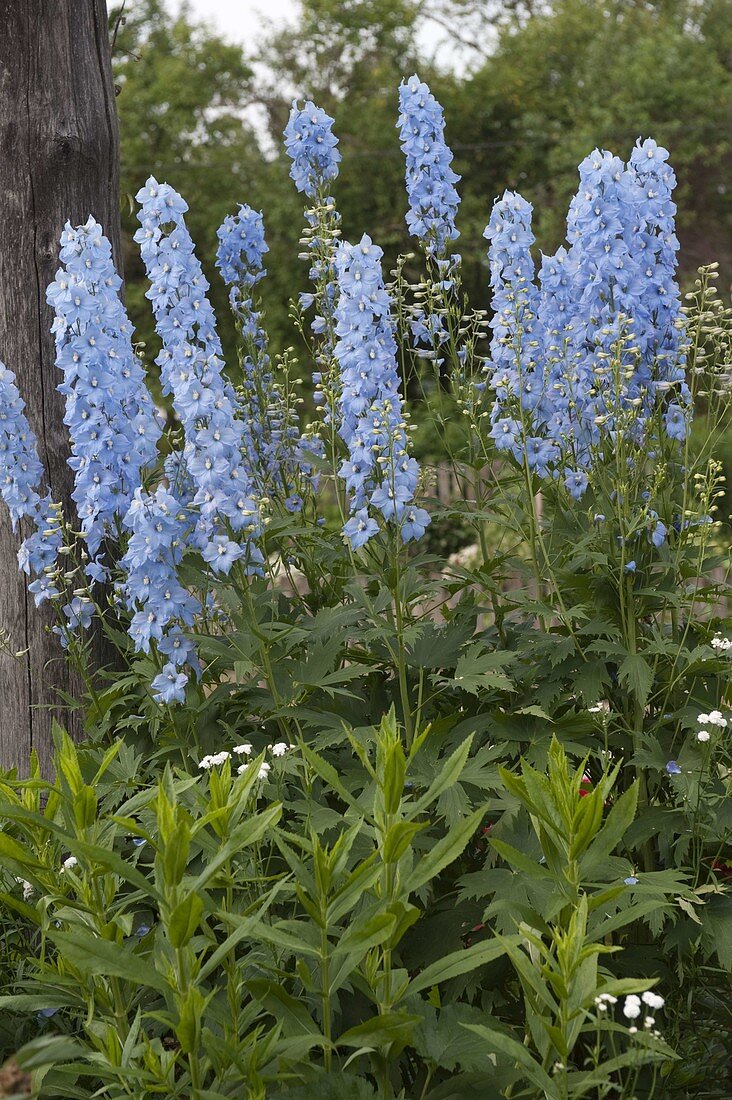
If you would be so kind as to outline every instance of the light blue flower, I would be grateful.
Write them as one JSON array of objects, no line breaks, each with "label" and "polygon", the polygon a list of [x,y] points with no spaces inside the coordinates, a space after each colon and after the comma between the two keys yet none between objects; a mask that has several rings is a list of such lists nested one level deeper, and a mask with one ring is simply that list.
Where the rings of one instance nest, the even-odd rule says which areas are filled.
[{"label": "light blue flower", "polygon": [[21,572],[36,578],[28,585],[37,606],[60,595],[57,585],[48,574],[56,563],[63,539],[59,511],[53,507],[49,494],[41,496],[45,472],[38,456],[37,441],[25,415],[25,404],[19,393],[15,375],[0,361],[0,494],[9,511],[13,531],[17,529],[18,522],[28,516],[34,529],[23,542],[18,554],[18,561]]},{"label": "light blue flower", "polygon": [[339,470],[350,496],[353,519],[347,523],[344,532],[354,545],[361,545],[379,529],[372,511],[378,511],[385,520],[399,524],[404,541],[417,537],[426,514],[421,510],[403,527],[405,509],[413,502],[417,487],[418,465],[410,456],[396,361],[396,345],[390,313],[390,301],[384,286],[381,266],[382,250],[365,234],[356,246],[343,242],[336,255],[338,296],[335,314],[337,342],[334,351],[340,369],[339,432],[348,449],[348,457]]},{"label": "light blue flower", "polygon": [[[675,207],[670,197],[676,182],[665,151],[650,140],[637,143],[627,164],[607,151],[596,150],[579,166],[580,186],[568,209],[567,236],[569,246],[542,258],[538,290],[534,283],[530,204],[509,191],[496,203],[486,235],[490,241],[489,258],[494,311],[489,375],[496,398],[492,412],[493,438],[519,462],[529,461],[529,438],[548,439],[557,445],[552,457],[535,447],[533,469],[545,478],[576,471],[567,487],[578,500],[583,494],[583,475],[606,441],[613,448],[617,431],[627,431],[637,445],[643,446],[651,413],[660,405],[669,437],[684,440],[691,412],[679,331],[680,297],[675,279],[677,242],[674,229]],[[611,361],[620,354],[620,388],[610,383]],[[503,430],[503,425],[519,423],[522,430]]]},{"label": "light blue flower", "polygon": [[454,185],[461,179],[451,168],[453,155],[444,138],[444,117],[442,108],[426,85],[414,74],[401,84],[399,90],[399,116],[397,124],[406,161],[406,187],[410,206],[406,219],[409,230],[423,245],[427,253],[438,261],[442,274],[447,276],[459,257],[447,257],[450,244],[459,236],[455,223],[460,198]]},{"label": "light blue flower", "polygon": [[[173,406],[183,426],[185,444],[182,458],[194,491],[190,506],[195,511],[195,524],[188,534],[195,546],[202,551],[214,535],[228,529],[242,533],[248,570],[257,570],[263,558],[255,543],[261,525],[255,488],[243,457],[246,452],[246,428],[232,387],[223,374],[222,351],[207,293],[209,284],[204,276],[183,216],[187,205],[172,188],[150,177],[138,194],[140,229],[135,234],[151,285],[147,295],[151,300],[163,348],[156,360],[160,367],[163,392],[172,396]],[[211,441],[218,438],[218,445],[212,450]]]},{"label": "light blue flower", "polygon": [[180,671],[171,663],[165,665],[160,674],[154,678],[151,685],[153,696],[157,702],[168,704],[172,702],[184,703],[185,699],[185,689],[188,682],[188,676]]},{"label": "light blue flower", "polygon": [[284,135],[286,152],[292,160],[290,175],[299,191],[312,198],[328,183],[337,176],[341,155],[337,148],[338,140],[332,132],[333,119],[311,101],[306,101],[301,108],[294,99]]},{"label": "light blue flower", "polygon": [[[309,100],[302,107],[294,100],[284,134],[286,151],[293,161],[290,172],[298,190],[312,200],[313,205],[305,211],[305,244],[311,259],[309,277],[315,287],[315,293],[300,295],[300,306],[304,310],[314,307],[315,313],[310,323],[311,331],[320,338],[314,346],[316,369],[313,374],[315,405],[324,410],[324,424],[330,424],[335,415],[333,400],[327,400],[323,385],[323,373],[327,371],[332,361],[332,333],[336,291],[334,265],[334,257],[340,231],[340,217],[334,199],[328,193],[331,182],[336,178],[341,157],[337,147],[339,141],[333,133],[333,119]],[[312,439],[307,442],[311,451],[318,456],[323,451],[317,440]]]},{"label": "light blue flower", "polygon": [[[256,286],[265,274],[264,256],[269,249],[265,241],[263,215],[242,204],[236,215],[227,217],[218,231],[217,265],[230,290],[230,302],[239,322],[243,351],[240,361],[243,377],[240,395],[242,414],[247,422],[246,443],[249,475],[260,496],[269,496],[278,491],[289,498],[288,510],[297,511],[302,505],[300,498],[291,491],[299,482],[301,474],[309,474],[311,469],[306,447],[300,439],[296,414],[292,405],[286,402],[281,387],[275,380],[267,350],[267,338],[254,296]],[[299,507],[291,506],[298,500]]]},{"label": "light blue flower", "polygon": [[[153,467],[157,456],[157,443],[161,433],[139,358],[134,353],[132,343],[133,330],[119,296],[121,281],[114,267],[111,245],[99,225],[91,216],[83,226],[73,227],[67,222],[60,241],[61,268],[47,290],[47,300],[56,312],[53,325],[56,347],[56,362],[64,377],[57,387],[66,400],[64,422],[68,428],[71,444],[70,466],[74,472],[73,496],[90,559],[86,572],[92,580],[106,576],[98,560],[104,538],[119,538],[122,521],[145,470]],[[75,304],[79,298],[86,304],[83,311]]]},{"label": "light blue flower", "polygon": [[369,516],[366,508],[362,508],[349,519],[344,526],[343,531],[344,536],[348,539],[353,549],[359,549],[374,535],[378,533],[379,528],[376,520]]}]

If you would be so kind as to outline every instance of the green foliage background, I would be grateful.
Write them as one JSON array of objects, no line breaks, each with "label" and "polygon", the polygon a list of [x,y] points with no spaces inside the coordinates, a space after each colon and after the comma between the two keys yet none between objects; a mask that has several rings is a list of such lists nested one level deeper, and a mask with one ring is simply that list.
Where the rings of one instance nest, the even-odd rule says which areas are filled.
[{"label": "green foliage background", "polygon": [[[411,247],[404,222],[403,160],[395,127],[398,81],[417,70],[443,104],[463,200],[459,217],[465,286],[476,306],[488,300],[483,231],[494,200],[506,187],[519,190],[534,204],[538,244],[547,252],[563,241],[566,205],[576,188],[578,162],[597,145],[626,156],[640,133],[668,146],[677,176],[683,282],[703,263],[717,258],[722,264],[722,290],[732,275],[732,208],[729,184],[732,101],[732,7],[724,0],[563,0],[551,4],[532,0],[437,0],[428,6],[418,0],[304,0],[296,27],[262,34],[247,51],[225,42],[184,8],[175,18],[161,0],[127,0],[121,23],[118,3],[110,12],[121,128],[127,294],[139,338],[155,348],[143,269],[130,237],[136,226],[134,195],[150,171],[179,190],[190,204],[189,224],[209,277],[225,344],[234,338],[223,289],[212,267],[218,225],[241,201],[263,209],[271,252],[262,292],[273,351],[294,340],[288,317],[288,299],[306,282],[306,266],[296,259],[303,205],[290,180],[280,140],[293,95],[311,97],[334,116],[344,158],[336,190],[345,239],[368,231],[391,258]],[[452,43],[453,68],[439,67],[419,49],[426,12]]]}]

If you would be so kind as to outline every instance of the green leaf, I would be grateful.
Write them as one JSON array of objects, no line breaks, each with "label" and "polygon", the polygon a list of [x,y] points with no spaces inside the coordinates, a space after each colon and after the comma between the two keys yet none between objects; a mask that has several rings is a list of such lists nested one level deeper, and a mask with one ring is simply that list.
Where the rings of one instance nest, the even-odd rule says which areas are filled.
[{"label": "green leaf", "polygon": [[254,843],[277,824],[282,814],[282,804],[274,803],[263,811],[249,818],[236,827],[226,842],[206,864],[203,871],[191,882],[188,888],[191,892],[198,892],[234,854],[243,848]]},{"label": "green leaf", "polygon": [[482,808],[475,811],[466,818],[452,827],[446,836],[437,842],[425,855],[421,855],[411,873],[406,876],[403,887],[407,894],[412,893],[431,880],[460,855],[477,829],[483,817],[484,812]]},{"label": "green leaf", "polygon": [[617,799],[600,831],[581,858],[581,874],[584,881],[591,880],[596,869],[613,851],[623,838],[635,818],[638,796],[638,783],[637,781]]},{"label": "green leaf", "polygon": [[338,1071],[331,1074],[319,1073],[313,1082],[271,1093],[272,1100],[347,1100],[372,1100],[376,1097],[373,1088],[365,1078]]},{"label": "green leaf", "polygon": [[399,1041],[405,1044],[409,1042],[414,1026],[420,1022],[421,1017],[404,1013],[395,1012],[374,1017],[348,1030],[337,1039],[336,1046],[343,1046],[376,1049],[394,1041]]},{"label": "green leaf", "polygon": [[184,947],[191,939],[200,921],[204,908],[203,901],[199,894],[191,893],[182,899],[171,913],[167,922],[167,933],[171,944],[176,950]]},{"label": "green leaf", "polygon": [[548,1100],[556,1100],[559,1096],[558,1087],[525,1045],[503,1032],[491,1029],[484,1025],[464,1024],[467,1029],[481,1036],[490,1052],[504,1054],[514,1062],[523,1068],[529,1080],[543,1091],[543,1096]]},{"label": "green leaf", "polygon": [[6,833],[0,831],[0,861],[8,861],[14,869],[26,867],[36,870],[42,866],[35,857],[31,855],[30,851]]},{"label": "green leaf", "polygon": [[166,992],[168,988],[166,981],[156,970],[151,959],[142,958],[120,944],[82,933],[70,932],[49,929],[48,934],[58,948],[64,960],[87,976],[117,976],[143,987],[156,989],[160,992]]},{"label": "green leaf", "polygon": [[456,667],[454,678],[446,681],[462,690],[477,695],[491,689],[511,692],[516,690],[512,680],[499,670],[504,665],[510,663],[514,655],[504,651],[494,651],[484,652],[482,644],[476,642],[460,659]]},{"label": "green leaf", "polygon": [[427,826],[423,824],[401,820],[394,823],[387,831],[381,852],[381,857],[384,863],[395,863],[402,857],[410,845],[415,835]]},{"label": "green leaf", "polygon": [[473,734],[471,734],[448,758],[426,792],[417,800],[410,812],[415,815],[420,813],[428,806],[437,799],[442,792],[455,784],[461,776],[473,742]]},{"label": "green leaf", "polygon": [[645,706],[648,699],[653,681],[653,672],[649,664],[641,654],[628,654],[618,668],[618,680],[633,693],[641,707]]},{"label": "green leaf", "polygon": [[303,755],[313,769],[343,800],[349,806],[354,809],[362,816],[364,812],[356,800],[345,787],[335,768],[316,753],[308,745],[302,744],[301,749]]},{"label": "green leaf", "polygon": [[16,1058],[19,1066],[22,1070],[29,1071],[43,1067],[83,1057],[86,1052],[82,1045],[68,1036],[60,1035],[45,1035],[26,1043],[18,1052]]},{"label": "green leaf", "polygon": [[299,1035],[304,1034],[320,1036],[320,1030],[308,1011],[303,1001],[292,997],[281,984],[261,979],[252,979],[245,984],[255,998],[262,1003],[267,1011],[279,1022],[283,1024],[283,1035]]},{"label": "green leaf", "polygon": [[495,837],[488,837],[489,844],[500,856],[515,869],[524,873],[537,880],[553,881],[553,876],[549,870],[541,865],[537,861],[513,846]]},{"label": "green leaf", "polygon": [[[474,970],[506,953],[508,943],[493,940],[486,943],[479,943],[452,953],[433,963],[422,971],[410,982],[409,993],[417,993],[464,973]],[[507,942],[520,944],[520,936],[506,937]]]},{"label": "green leaf", "polygon": [[476,1071],[494,1068],[481,1039],[461,1024],[485,1022],[485,1012],[472,1005],[457,1003],[446,1005],[431,1017],[427,1015],[415,1033],[413,1045],[420,1057],[442,1071],[454,1072],[459,1067]]},{"label": "green leaf", "polygon": [[159,901],[160,896],[153,882],[145,877],[136,867],[126,861],[111,849],[82,840],[70,838],[67,843],[69,850],[86,866],[91,869],[99,868],[111,871],[143,892],[145,896]]}]

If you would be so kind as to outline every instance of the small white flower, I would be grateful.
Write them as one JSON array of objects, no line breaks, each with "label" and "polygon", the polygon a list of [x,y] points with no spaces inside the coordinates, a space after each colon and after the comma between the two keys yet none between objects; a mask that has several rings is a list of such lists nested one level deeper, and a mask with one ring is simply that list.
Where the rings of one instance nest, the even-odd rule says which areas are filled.
[{"label": "small white flower", "polygon": [[710,645],[715,649],[721,651],[726,651],[732,648],[732,640],[717,634],[711,641]]},{"label": "small white flower", "polygon": [[664,1006],[665,1002],[664,998],[652,991],[647,991],[642,994],[642,1002],[654,1010],[660,1009]]},{"label": "small white flower", "polygon": [[25,901],[29,901],[34,895],[34,888],[32,884],[26,880],[18,879],[15,880],[21,885],[23,898]]},{"label": "small white flower", "polygon": [[244,743],[233,747],[233,752],[238,755],[243,755],[250,756],[253,750],[251,744],[247,743]]},{"label": "small white flower", "polygon": [[634,1026],[630,1026],[628,1030],[630,1035],[634,1035],[637,1034],[638,1029]]},{"label": "small white flower", "polygon": [[644,1020],[644,1026],[648,1031],[653,1027],[655,1023],[655,1019],[651,1016],[647,1016]]},{"label": "small white flower", "polygon": [[713,710],[706,714],[700,714],[697,719],[697,722],[702,725],[712,725],[717,726],[720,728],[725,728],[728,723],[719,710]]},{"label": "small white flower", "polygon": [[[268,776],[272,766],[264,760],[259,767],[257,778],[262,781],[266,779]],[[249,763],[245,763],[236,768],[239,775],[244,774],[249,768]]]},{"label": "small white flower", "polygon": [[78,865],[78,859],[73,855],[68,857],[63,861],[61,869],[61,873],[72,869]]},{"label": "small white flower", "polygon": [[703,729],[698,731],[697,736],[697,740],[705,743],[710,740],[710,735],[709,730]]},{"label": "small white flower", "polygon": [[286,742],[279,742],[272,745],[270,750],[273,757],[283,757],[288,750],[289,746]]},{"label": "small white flower", "polygon": [[592,706],[588,708],[588,713],[595,713],[608,712],[610,708],[609,703],[605,700],[601,700]]},{"label": "small white flower", "polygon": [[199,763],[199,768],[205,770],[209,770],[213,767],[222,765],[226,760],[230,759],[231,754],[227,751],[224,750],[218,753],[205,756]]},{"label": "small white flower", "polygon": [[623,1007],[623,1013],[626,1018],[633,1020],[638,1018],[641,1013],[641,1003],[640,998],[636,995],[630,995],[625,998],[625,1001]]}]

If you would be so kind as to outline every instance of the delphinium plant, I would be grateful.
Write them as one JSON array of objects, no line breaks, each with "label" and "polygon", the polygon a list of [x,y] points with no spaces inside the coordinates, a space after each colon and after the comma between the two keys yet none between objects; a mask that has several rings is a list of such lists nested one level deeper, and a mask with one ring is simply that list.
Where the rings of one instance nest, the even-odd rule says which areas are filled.
[{"label": "delphinium plant", "polygon": [[[182,195],[151,177],[138,194],[141,248],[161,350],[156,360],[163,408],[153,407],[103,230],[93,221],[63,233],[60,270],[49,291],[72,452],[78,524],[46,495],[34,437],[11,371],[1,370],[0,487],[14,522],[25,526],[20,558],[36,600],[53,604],[61,642],[89,682],[82,708],[91,742],[78,751],[57,732],[59,779],[9,777],[3,788],[0,857],[7,879],[2,906],[25,922],[30,963],[13,978],[5,1005],[48,1021],[24,1055],[44,1095],[335,1096],[345,1080],[353,1096],[653,1096],[680,1077],[649,1010],[666,998],[669,1040],[694,1021],[694,999],[681,996],[729,967],[727,867],[727,552],[715,510],[723,488],[712,447],[729,414],[729,319],[707,268],[683,309],[675,278],[674,179],[664,149],[640,140],[627,162],[597,150],[583,162],[564,247],[535,266],[530,203],[510,191],[495,203],[487,229],[492,314],[465,301],[456,246],[459,197],[440,105],[416,76],[400,87],[398,128],[406,161],[408,224],[422,252],[384,272],[382,248],[368,234],[343,242],[335,195],[340,157],[332,119],[312,103],[294,104],[285,134],[293,181],[308,203],[302,243],[312,289],[292,302],[301,351],[271,356],[259,294],[267,250],[264,217],[244,204],[221,225],[217,261],[239,329],[239,361],[227,368]],[[412,423],[435,415],[434,434],[466,491],[440,511],[430,499],[432,471],[415,459]],[[476,554],[446,563],[426,539],[435,515],[474,531]],[[120,653],[110,678],[87,667],[87,631],[95,621]],[[312,374],[316,417],[308,424],[299,374]],[[708,426],[699,446],[688,429],[697,408]]]}]

